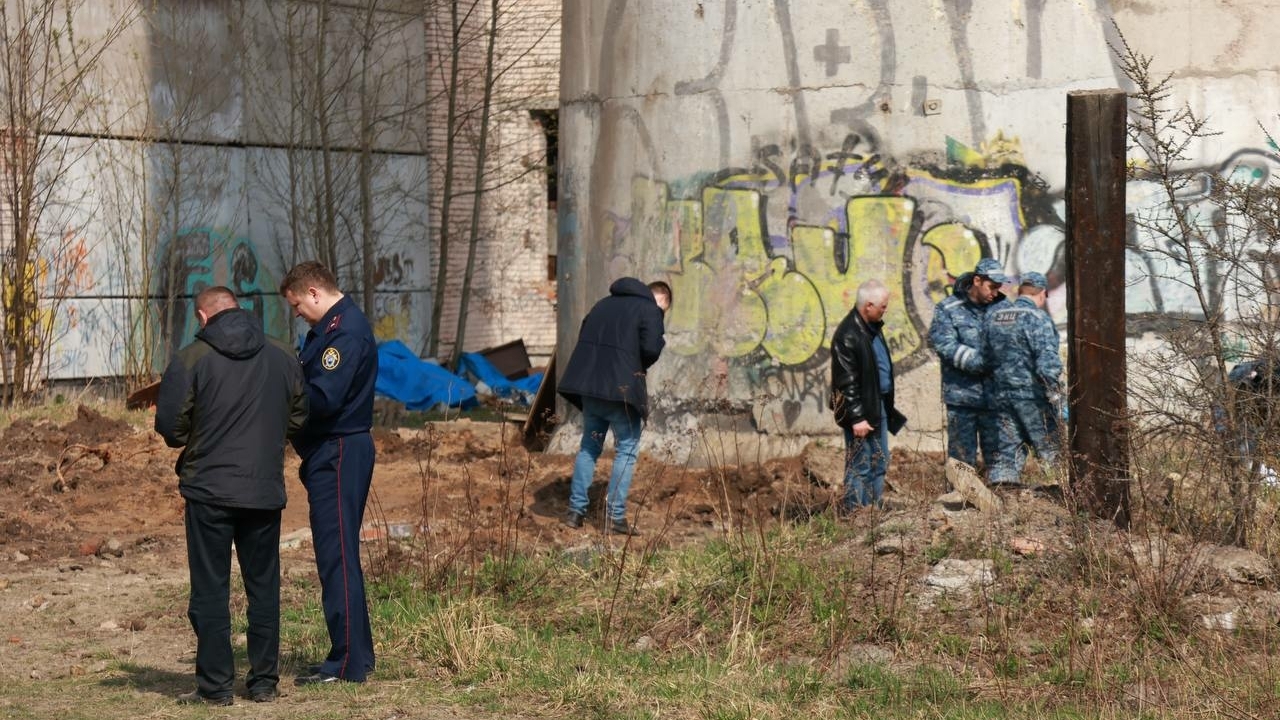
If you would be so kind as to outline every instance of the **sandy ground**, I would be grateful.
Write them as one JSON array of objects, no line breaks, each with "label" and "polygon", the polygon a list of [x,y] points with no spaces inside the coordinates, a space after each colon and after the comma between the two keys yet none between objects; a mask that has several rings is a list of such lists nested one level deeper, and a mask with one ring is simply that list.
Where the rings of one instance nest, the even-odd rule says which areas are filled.
[{"label": "sandy ground", "polygon": [[[0,680],[18,680],[91,675],[125,659],[124,667],[162,676],[160,690],[189,688],[194,640],[185,616],[186,573],[181,500],[173,470],[177,454],[154,433],[82,406],[72,422],[16,420],[0,435],[0,617],[6,618]],[[368,548],[410,535],[444,551],[464,546],[485,550],[515,535],[526,550],[552,550],[582,544],[593,529],[572,530],[560,524],[566,505],[572,457],[525,450],[516,425],[460,420],[415,430],[376,430],[378,461],[363,532]],[[801,458],[788,458],[745,468],[692,469],[669,466],[643,455],[632,490],[632,519],[650,540],[666,545],[700,541],[749,516],[765,521],[825,507],[832,494],[803,473]],[[282,562],[286,575],[314,575],[304,490],[297,479],[297,458],[290,453],[286,466],[289,502],[282,519]],[[592,487],[593,522],[598,529],[603,481]],[[611,459],[605,455],[596,476],[606,478]]]}]

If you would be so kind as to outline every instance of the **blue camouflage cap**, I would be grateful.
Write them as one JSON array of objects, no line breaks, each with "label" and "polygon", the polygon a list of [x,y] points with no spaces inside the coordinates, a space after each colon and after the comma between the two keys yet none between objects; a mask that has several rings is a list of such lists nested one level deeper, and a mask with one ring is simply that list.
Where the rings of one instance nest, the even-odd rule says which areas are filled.
[{"label": "blue camouflage cap", "polygon": [[1005,275],[1004,270],[999,261],[993,258],[983,258],[977,264],[974,270],[974,275],[985,277],[1002,284],[1009,282],[1009,278]]},{"label": "blue camouflage cap", "polygon": [[1038,272],[1027,272],[1022,274],[1020,284],[1025,286],[1028,285],[1040,289],[1047,289],[1047,278],[1042,274]]}]

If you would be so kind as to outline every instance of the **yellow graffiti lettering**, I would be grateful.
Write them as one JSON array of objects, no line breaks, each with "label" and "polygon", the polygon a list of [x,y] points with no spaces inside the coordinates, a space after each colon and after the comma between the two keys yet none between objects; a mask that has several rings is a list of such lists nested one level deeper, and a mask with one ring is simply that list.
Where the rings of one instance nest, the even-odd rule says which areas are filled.
[{"label": "yellow graffiti lettering", "polygon": [[789,271],[785,258],[775,258],[769,266],[769,270],[757,286],[757,292],[763,300],[767,311],[767,329],[762,345],[770,355],[785,364],[799,364],[811,357],[822,345],[826,337],[827,324],[819,294],[809,279],[800,273]]},{"label": "yellow graffiti lettering", "polygon": [[904,301],[907,293],[903,285],[901,268],[916,203],[908,198],[889,196],[885,197],[861,197],[850,199],[846,205],[850,234],[850,280],[857,285],[874,278],[882,280],[890,289],[892,301],[884,319],[886,326],[894,328],[900,341],[893,354],[899,358],[914,352],[920,345],[920,339],[908,315]]},{"label": "yellow graffiti lettering", "polygon": [[923,238],[922,245],[932,250],[929,256],[927,271],[927,290],[930,300],[936,302],[945,298],[951,283],[950,278],[958,276],[973,269],[982,256],[982,247],[972,230],[960,223],[946,223],[933,227]]},{"label": "yellow graffiti lettering", "polygon": [[[815,156],[793,164],[789,177],[780,177],[781,170],[740,172],[703,187],[695,199],[672,199],[669,185],[641,178],[632,183],[631,218],[610,217],[630,235],[623,251],[614,257],[628,269],[666,277],[675,295],[666,322],[668,349],[683,356],[707,353],[726,360],[762,350],[779,365],[802,365],[829,344],[831,331],[855,305],[857,287],[867,279],[880,279],[889,286],[892,300],[886,319],[886,337],[895,360],[914,356],[924,347],[921,332],[933,304],[945,297],[954,277],[971,270],[992,248],[966,223],[978,216],[985,237],[1019,238],[1022,226],[1018,181],[1005,177],[960,182],[908,170],[908,182],[901,194],[882,194],[879,182],[888,173],[881,163],[843,152],[819,161]],[[959,146],[952,148],[976,162],[988,156],[1006,157],[1017,150],[1017,143],[997,135],[981,154]],[[777,216],[766,218],[766,201]]]},{"label": "yellow graffiti lettering", "polygon": [[712,350],[724,357],[739,357],[753,351],[764,338],[768,320],[764,302],[751,286],[763,275],[769,260],[765,246],[762,207],[758,191],[711,187],[703,190],[704,225],[702,261],[710,270],[715,279],[701,311],[701,328],[709,333]]},{"label": "yellow graffiti lettering", "polygon": [[[790,234],[796,270],[811,281],[823,305],[826,320],[832,330],[855,305],[857,284],[847,269],[841,271],[836,265],[836,234],[830,227],[796,226]],[[830,336],[822,338],[822,347],[829,347]]]}]

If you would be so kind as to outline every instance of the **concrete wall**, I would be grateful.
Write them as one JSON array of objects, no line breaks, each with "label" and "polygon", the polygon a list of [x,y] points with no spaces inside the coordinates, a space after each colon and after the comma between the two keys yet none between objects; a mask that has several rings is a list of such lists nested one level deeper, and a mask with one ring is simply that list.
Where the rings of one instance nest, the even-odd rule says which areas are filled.
[{"label": "concrete wall", "polygon": [[[980,257],[998,257],[1010,272],[1041,271],[1051,277],[1051,312],[1064,322],[1063,205],[1065,104],[1068,91],[1128,86],[1110,47],[1118,42],[1113,20],[1132,46],[1175,75],[1176,100],[1206,114],[1221,135],[1193,144],[1186,171],[1204,180],[1179,201],[1198,203],[1216,179],[1242,172],[1264,183],[1280,168],[1280,160],[1256,124],[1278,116],[1276,2],[1094,2],[1019,0],[1012,2],[713,0],[696,3],[640,3],[611,0],[565,6],[563,38],[560,239],[560,348],[571,348],[581,316],[619,274],[668,279],[676,297],[668,319],[668,351],[650,375],[656,409],[652,424],[676,456],[706,455],[707,437],[750,437],[747,452],[793,449],[800,434],[835,430],[825,404],[829,380],[828,341],[862,280],[878,276],[894,289],[886,325],[898,372],[899,399],[912,422],[898,444],[941,448],[943,431],[937,362],[924,340],[935,303],[945,296],[948,277],[971,269]],[[1133,282],[1115,292],[1134,319],[1199,313],[1183,282],[1188,272],[1141,248],[1152,238],[1136,238],[1129,258]],[[1161,194],[1140,181],[1130,185],[1130,213],[1167,213]]]},{"label": "concrete wall", "polygon": [[[446,3],[192,0],[137,3],[132,0],[70,1],[76,38],[105,52],[62,111],[39,130],[48,143],[41,164],[53,195],[40,225],[43,320],[53,328],[53,351],[45,358],[49,377],[62,379],[141,374],[163,366],[172,350],[191,340],[195,329],[189,298],[207,284],[227,284],[261,315],[269,332],[284,337],[305,331],[276,293],[280,277],[297,261],[330,255],[344,289],[372,306],[375,331],[381,339],[398,338],[422,353],[432,332],[440,332],[445,353],[452,349],[465,253],[455,249],[447,275],[445,316],[440,328],[431,328],[443,156],[442,20],[423,8],[443,9]],[[524,337],[535,357],[548,357],[555,342],[554,281],[546,277],[549,251],[545,137],[528,110],[558,107],[559,3],[554,0],[503,2],[494,115],[466,350]],[[453,191],[466,194],[455,206],[453,232],[464,236],[470,225],[474,164],[464,151]],[[474,71],[484,38],[472,38],[462,60]],[[362,156],[370,177],[369,207],[362,204],[360,182]],[[487,13],[472,14],[467,33],[487,31]],[[464,102],[479,104],[478,84],[463,89]],[[372,264],[372,288],[364,288],[366,261]],[[464,147],[475,133],[463,129]]]},{"label": "concrete wall", "polygon": [[[77,39],[87,47],[106,49],[59,116],[38,130],[45,143],[40,166],[51,193],[40,223],[40,266],[49,270],[41,295],[53,332],[52,350],[46,357],[48,376],[57,379],[141,374],[163,367],[172,350],[191,340],[195,330],[190,298],[205,286],[225,283],[261,316],[269,333],[286,338],[301,330],[277,293],[279,279],[298,260],[322,257],[316,223],[331,211],[334,227],[331,259],[343,287],[361,302],[369,293],[375,327],[381,338],[426,336],[429,318],[427,167],[422,143],[425,51],[421,25],[412,15],[381,11],[368,15],[335,3],[320,44],[318,4],[202,1],[148,4],[111,39],[110,30],[133,5],[123,2],[81,4],[72,15]],[[362,208],[358,178],[363,150],[368,149],[369,209]],[[361,269],[368,253],[374,268],[374,287],[364,288]],[[326,57],[323,76],[307,75],[322,47]],[[326,101],[325,137],[315,114],[320,100]],[[326,194],[321,181],[325,157],[332,181]],[[369,218],[369,242],[365,242],[364,216]],[[362,91],[370,101],[362,116]]]}]

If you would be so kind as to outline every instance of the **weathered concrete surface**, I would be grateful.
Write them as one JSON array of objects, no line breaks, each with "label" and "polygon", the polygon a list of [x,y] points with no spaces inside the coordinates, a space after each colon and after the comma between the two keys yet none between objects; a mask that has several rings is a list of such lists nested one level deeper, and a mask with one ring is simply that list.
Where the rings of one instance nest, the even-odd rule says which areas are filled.
[{"label": "weathered concrete surface", "polygon": [[[659,412],[652,431],[677,433],[690,426],[685,414],[751,418],[752,431],[772,435],[834,432],[826,402],[828,336],[851,307],[857,284],[875,276],[894,288],[885,326],[897,367],[899,396],[912,422],[896,442],[938,450],[943,444],[936,362],[925,340],[934,304],[945,296],[949,278],[970,269],[980,257],[998,257],[1010,273],[1043,271],[1050,279],[1050,311],[1065,326],[1063,241],[1064,123],[1067,91],[1128,86],[1107,44],[1117,40],[1113,19],[1133,47],[1156,56],[1156,66],[1175,73],[1177,99],[1210,114],[1223,134],[1196,144],[1186,169],[1212,178],[1244,170],[1264,179],[1280,169],[1280,161],[1254,129],[1256,121],[1280,113],[1280,88],[1272,50],[1280,32],[1263,19],[1280,8],[1277,1],[1206,3],[940,3],[929,0],[877,3],[712,0],[680,7],[616,1],[566,4],[563,23],[559,347],[568,352],[583,314],[618,274],[667,279],[676,291],[668,322],[668,352],[650,374]],[[1134,231],[1124,300],[1127,314],[1200,313],[1174,268],[1142,250],[1157,240]],[[1155,187],[1137,181],[1128,185],[1129,212],[1167,212]]]}]

